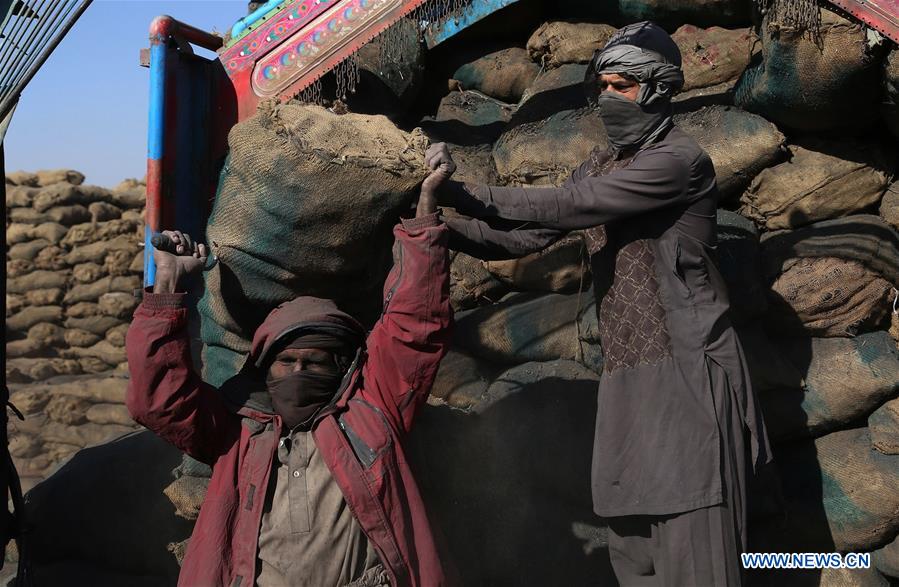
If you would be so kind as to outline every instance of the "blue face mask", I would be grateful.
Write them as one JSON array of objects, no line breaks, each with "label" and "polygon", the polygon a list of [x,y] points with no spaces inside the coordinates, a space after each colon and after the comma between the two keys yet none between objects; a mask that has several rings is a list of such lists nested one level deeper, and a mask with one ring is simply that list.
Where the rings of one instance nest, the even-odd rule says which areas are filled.
[{"label": "blue face mask", "polygon": [[670,103],[664,100],[648,105],[641,105],[627,98],[611,92],[601,92],[595,100],[597,111],[605,127],[610,145],[620,151],[638,148],[652,141],[660,134],[670,126],[671,118]]}]

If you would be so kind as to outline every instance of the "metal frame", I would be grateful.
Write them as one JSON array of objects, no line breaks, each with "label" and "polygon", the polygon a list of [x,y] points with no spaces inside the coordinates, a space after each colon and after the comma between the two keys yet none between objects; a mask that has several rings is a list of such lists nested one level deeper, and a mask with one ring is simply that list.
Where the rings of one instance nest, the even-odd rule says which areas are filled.
[{"label": "metal frame", "polygon": [[840,8],[853,17],[861,21],[868,26],[875,29],[895,42],[899,44],[899,0],[828,0],[828,2]]},{"label": "metal frame", "polygon": [[[4,38],[0,47],[0,120],[5,119],[23,91],[59,44],[90,5],[93,0],[42,0],[32,3],[34,7],[18,2],[11,2],[7,0],[3,17],[2,30]],[[11,17],[18,13],[16,20],[7,30]]]},{"label": "metal frame", "polygon": [[150,99],[148,133],[147,196],[144,261],[144,286],[151,286],[155,281],[155,265],[152,253],[151,238],[165,228],[176,228],[197,235],[202,234],[215,192],[219,168],[226,152],[228,132],[236,121],[236,92],[217,59],[211,60],[194,54],[190,44],[214,51],[223,46],[221,38],[166,16],[160,16],[153,21],[150,28]]}]

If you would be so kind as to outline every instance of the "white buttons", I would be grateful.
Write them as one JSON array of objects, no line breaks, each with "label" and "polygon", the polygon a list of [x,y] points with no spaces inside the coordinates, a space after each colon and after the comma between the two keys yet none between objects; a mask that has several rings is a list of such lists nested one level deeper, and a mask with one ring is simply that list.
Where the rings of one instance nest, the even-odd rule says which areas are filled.
[{"label": "white buttons", "polygon": [[296,470],[293,472],[293,476],[296,478],[298,478],[300,476],[300,472],[297,470]]}]

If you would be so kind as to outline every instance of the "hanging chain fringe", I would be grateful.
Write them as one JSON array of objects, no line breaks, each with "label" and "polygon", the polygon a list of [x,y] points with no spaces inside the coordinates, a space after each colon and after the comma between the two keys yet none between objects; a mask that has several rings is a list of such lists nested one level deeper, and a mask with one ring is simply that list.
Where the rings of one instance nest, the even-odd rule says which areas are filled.
[{"label": "hanging chain fringe", "polygon": [[[379,65],[383,72],[390,63],[404,65],[416,48],[412,43],[421,42],[421,34],[427,26],[443,21],[460,11],[465,6],[476,0],[429,0],[416,8],[405,18],[414,23],[420,37],[416,41],[403,33],[402,20],[390,26],[375,38],[379,43]],[[355,52],[333,68],[336,84],[335,99],[345,102],[348,95],[356,92],[360,78],[358,59]],[[322,83],[319,79],[298,94],[294,99],[299,102],[324,106],[327,101],[323,95]]]}]

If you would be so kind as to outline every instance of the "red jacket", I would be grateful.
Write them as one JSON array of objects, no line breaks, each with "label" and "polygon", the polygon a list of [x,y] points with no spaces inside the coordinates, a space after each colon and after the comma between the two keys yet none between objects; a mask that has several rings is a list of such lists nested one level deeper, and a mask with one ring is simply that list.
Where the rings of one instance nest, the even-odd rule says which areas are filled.
[{"label": "red jacket", "polygon": [[[350,508],[391,575],[393,585],[429,586],[447,583],[419,490],[409,467],[404,444],[417,408],[425,401],[449,343],[452,315],[449,302],[447,230],[435,215],[402,222],[395,230],[395,266],[386,280],[384,313],[367,338],[366,348],[338,401],[319,416],[311,429],[313,438]],[[203,382],[192,368],[182,294],[147,294],[135,313],[126,344],[131,376],[126,402],[133,418],[196,459],[213,465],[212,479],[184,559],[178,585],[244,587],[254,586],[258,540],[265,494],[281,429],[281,417],[244,405],[231,409],[217,389]]]}]

